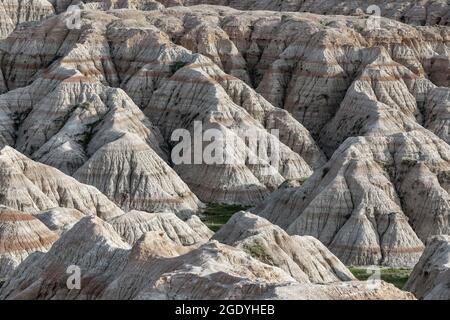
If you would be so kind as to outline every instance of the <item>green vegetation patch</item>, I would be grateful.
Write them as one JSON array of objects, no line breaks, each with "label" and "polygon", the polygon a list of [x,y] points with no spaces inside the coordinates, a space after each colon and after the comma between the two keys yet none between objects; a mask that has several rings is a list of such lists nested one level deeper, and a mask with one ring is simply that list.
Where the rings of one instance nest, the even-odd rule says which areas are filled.
[{"label": "green vegetation patch", "polygon": [[240,211],[248,209],[250,207],[246,207],[238,205],[214,204],[209,204],[205,210],[202,214],[201,219],[212,231],[216,232],[225,224],[226,224],[233,214]]},{"label": "green vegetation patch", "polygon": [[274,261],[272,259],[266,252],[264,248],[261,244],[260,244],[256,242],[252,243],[248,243],[243,246],[244,251],[245,251],[253,257],[267,264],[271,265],[275,265]]},{"label": "green vegetation patch", "polygon": [[[381,268],[381,279],[396,286],[397,288],[402,289],[405,285],[413,269],[405,268]],[[365,281],[373,275],[373,271],[363,267],[349,267],[349,269],[352,273],[358,280]]]},{"label": "green vegetation patch", "polygon": [[187,63],[186,62],[178,61],[173,63],[170,66],[170,70],[172,74],[176,73],[177,71],[187,65]]}]

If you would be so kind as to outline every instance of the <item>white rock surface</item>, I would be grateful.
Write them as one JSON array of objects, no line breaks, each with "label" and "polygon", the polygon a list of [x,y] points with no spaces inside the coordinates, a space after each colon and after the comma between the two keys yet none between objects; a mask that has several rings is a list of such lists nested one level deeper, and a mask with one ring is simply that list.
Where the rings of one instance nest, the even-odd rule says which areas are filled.
[{"label": "white rock surface", "polygon": [[106,219],[123,214],[122,210],[119,208],[98,190],[95,187],[83,184],[54,168],[31,160],[10,147],[4,147],[0,152],[0,194],[1,204],[12,208],[30,213],[37,213],[43,210],[52,209],[58,207],[73,208],[78,210],[85,214],[96,215]]},{"label": "white rock surface", "polygon": [[271,265],[279,267],[287,272],[300,283],[330,283],[340,281],[346,281],[355,280],[354,276],[350,272],[322,243],[313,237],[305,236],[290,236],[282,229],[263,218],[244,211],[242,211],[233,215],[231,219],[214,235],[213,239],[242,249],[258,260]]},{"label": "white rock surface", "polygon": [[[124,243],[111,225],[96,217],[86,217],[61,236],[47,254],[33,254],[19,267],[0,289],[0,298],[5,299],[256,299],[384,299],[412,299],[410,295],[382,282],[375,290],[369,290],[366,284],[359,282],[338,283],[327,285],[299,284],[288,274],[280,268],[270,266],[253,258],[242,250],[212,241],[192,251],[172,241],[165,233],[154,231],[144,234],[131,250],[128,244]],[[66,268],[72,264],[81,267],[81,290],[68,290],[66,285],[67,277]]]},{"label": "white rock surface", "polygon": [[209,240],[213,234],[200,220],[197,216],[191,216],[188,221],[183,221],[174,214],[169,212],[157,213],[152,213],[136,211],[131,211],[121,216],[116,217],[108,221],[123,238],[132,245],[136,243],[146,232],[163,232],[172,241],[178,245],[185,246],[197,246]]},{"label": "white rock surface", "polygon": [[286,229],[291,234],[316,236],[322,242],[347,265],[362,265],[381,264],[393,266],[415,266],[423,250],[423,244],[430,236],[438,234],[449,234],[449,193],[447,178],[447,173],[450,169],[450,149],[447,144],[426,130],[422,129],[405,133],[388,136],[349,138],[335,153],[326,166],[316,171],[312,177],[300,187],[283,189],[276,192],[261,206],[255,209],[255,212]]}]

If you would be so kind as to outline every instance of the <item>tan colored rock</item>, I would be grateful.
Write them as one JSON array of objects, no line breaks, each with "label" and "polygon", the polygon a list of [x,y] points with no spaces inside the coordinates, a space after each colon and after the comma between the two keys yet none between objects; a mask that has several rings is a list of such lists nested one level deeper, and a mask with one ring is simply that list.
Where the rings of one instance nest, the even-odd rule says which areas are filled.
[{"label": "tan colored rock", "polygon": [[55,11],[51,1],[43,0],[5,0],[0,3],[0,39],[4,39],[18,26],[22,23],[35,22],[42,20],[54,14]]},{"label": "tan colored rock", "polygon": [[[215,164],[199,166],[195,164],[182,164],[174,168],[202,200],[212,202],[253,204],[257,203],[287,178],[296,178],[307,177],[312,173],[311,169],[304,159],[278,140],[272,135],[244,109],[234,103],[220,84],[216,83],[209,73],[219,73],[219,76],[225,76],[218,68],[214,70],[215,66],[207,67],[208,60],[200,58],[191,65],[181,69],[155,92],[151,103],[144,111],[155,124],[159,125],[164,136],[169,137],[174,129],[183,128],[190,131],[194,135],[195,121],[201,121],[205,131],[209,129],[219,130],[227,141],[236,141],[228,144],[223,153],[224,164]],[[273,151],[277,146],[280,151],[278,160],[274,163],[270,163],[253,151],[263,147]],[[259,138],[254,142],[249,142],[243,139],[249,132],[253,132]],[[247,164],[246,155],[254,162]],[[245,87],[236,90],[251,90]],[[266,171],[273,172],[266,175]],[[201,91],[205,94],[196,94]],[[277,122],[280,127],[282,122]]]},{"label": "tan colored rock", "polygon": [[[0,298],[5,299],[203,299],[381,299],[412,299],[410,295],[382,282],[371,289],[361,282],[336,283],[328,285],[299,284],[283,270],[260,262],[241,250],[213,241],[187,252],[188,248],[178,245],[161,232],[148,232],[130,249],[109,224],[96,217],[86,217],[65,233],[53,246],[47,254],[35,254],[29,257],[0,288]],[[72,264],[81,267],[81,290],[69,290],[66,285],[67,277],[66,268]]]},{"label": "tan colored rock", "polygon": [[[45,78],[39,78],[29,86],[11,91],[0,97],[0,103],[4,108],[0,115],[0,120],[3,125],[0,130],[0,142],[11,145],[36,160],[53,166],[75,177],[81,182],[95,186],[109,198],[125,210],[138,209],[153,211],[170,210],[188,215],[196,211],[201,203],[164,160],[167,156],[164,150],[164,144],[158,130],[150,122],[126,94],[122,90],[109,87],[82,77],[78,71],[57,65]],[[35,104],[29,104],[29,99],[21,99],[24,95],[33,97]],[[21,117],[20,123],[15,123],[15,116]]]},{"label": "tan colored rock", "polygon": [[[6,114],[0,117],[5,124],[1,134],[5,144],[13,145],[17,134],[15,147],[38,160],[55,166],[75,176],[83,182],[93,184],[126,210],[133,209],[152,211],[167,210],[174,211],[195,210],[199,203],[182,182],[176,180],[175,174],[149,151],[145,154],[131,149],[132,145],[142,151],[146,144],[165,160],[167,159],[165,142],[173,147],[175,143],[169,139],[175,129],[193,130],[194,121],[203,121],[204,130],[214,128],[219,130],[228,138],[236,138],[237,145],[230,144],[225,151],[226,157],[235,161],[230,165],[177,165],[174,169],[200,199],[211,202],[238,203],[250,205],[258,203],[286,179],[306,178],[317,167],[325,162],[325,158],[306,129],[285,111],[275,108],[239,78],[230,77],[208,59],[174,44],[169,36],[146,19],[152,14],[135,11],[113,11],[106,13],[82,11],[82,29],[65,31],[65,13],[47,20],[33,30],[32,39],[21,30],[13,35],[4,43],[5,59],[12,67],[20,59],[28,55],[61,56],[57,61],[46,58],[40,61],[30,58],[29,63],[7,70],[12,75],[5,77],[4,85],[13,90],[2,96]],[[120,174],[113,179],[120,185],[117,189],[103,176],[95,177],[90,169],[105,161],[113,165],[129,161],[125,168],[136,169],[148,178],[130,182]],[[280,146],[280,157],[271,164],[252,150],[271,150]],[[108,86],[121,86],[160,129],[165,141],[161,141],[158,130],[152,126],[123,91]],[[263,141],[256,144],[243,139],[247,131],[254,131]],[[19,53],[15,50],[23,40],[22,36],[33,43]],[[145,189],[145,182],[159,183],[162,192]],[[17,112],[30,115],[25,120],[19,119],[19,131],[14,132]],[[29,100],[22,100],[23,95],[32,95],[38,102],[30,112]],[[124,144],[131,148],[118,156],[109,155]],[[49,32],[54,38],[43,45],[39,40]],[[152,170],[142,163],[144,159],[157,163]],[[130,137],[129,133],[143,136],[142,142]],[[246,164],[244,149],[254,163]],[[270,132],[274,129],[280,130],[279,139]],[[23,86],[30,82],[32,76],[36,78],[30,86]],[[204,97],[194,94],[199,91],[204,92]],[[130,160],[135,155],[139,163]],[[59,108],[47,107],[56,103]],[[124,134],[123,142],[116,141]],[[48,87],[48,94],[44,94],[44,87]],[[134,20],[128,17],[135,12]],[[137,141],[128,145],[129,139]],[[79,166],[90,159],[84,167]],[[44,77],[43,68],[48,68]],[[112,141],[114,145],[104,146]],[[95,151],[100,154],[93,158]],[[39,122],[29,122],[41,118]],[[48,125],[42,126],[44,120]]]},{"label": "tan colored rock", "polygon": [[124,134],[121,138],[102,147],[80,168],[74,173],[74,177],[78,180],[98,187],[109,198],[126,210],[131,209],[152,210],[156,211],[173,210],[181,215],[189,215],[197,210],[200,204],[197,198],[175,172],[153,150],[136,135],[132,134]]},{"label": "tan colored rock", "polygon": [[60,235],[64,232],[70,229],[79,221],[87,215],[75,209],[71,208],[54,208],[48,210],[33,214],[37,218],[51,230],[56,233]]},{"label": "tan colored rock", "polygon": [[284,270],[300,283],[330,283],[340,281],[345,281],[356,280],[350,272],[322,243],[313,237],[303,236],[290,236],[283,230],[279,227],[272,224],[265,219],[244,211],[242,211],[233,215],[231,219],[214,235],[213,239],[242,249],[255,258],[267,264],[279,267]]},{"label": "tan colored rock", "polygon": [[[5,285],[1,289],[1,298],[32,299],[95,299],[103,291],[105,287],[125,265],[130,246],[122,240],[120,236],[115,232],[112,226],[97,217],[90,216],[82,219],[71,229],[65,233],[61,237],[52,247],[47,255],[36,253],[30,256],[28,260],[23,263],[12,277],[6,281]],[[68,274],[66,272],[70,266],[79,266],[81,274],[81,290],[68,290],[67,283]]]},{"label": "tan colored rock", "polygon": [[58,235],[50,230],[36,218],[29,214],[2,206],[0,206],[0,279],[4,279],[11,275],[15,268],[31,254],[37,251],[46,252],[58,238]]},{"label": "tan colored rock", "polygon": [[40,211],[59,207],[74,208],[86,214],[97,215],[103,218],[110,218],[119,215],[123,213],[120,209],[97,189],[94,187],[82,184],[69,176],[52,167],[33,161],[23,155],[10,147],[4,147],[0,152],[0,198],[2,204],[12,208],[30,213],[36,213]]},{"label": "tan colored rock", "polygon": [[[141,261],[132,261],[122,277],[119,277],[112,287],[118,286],[129,288],[134,286],[129,283],[130,278],[126,277],[126,273],[138,271],[144,265],[158,267],[158,272],[152,271],[142,276],[146,280],[138,282],[143,284],[162,271],[152,286],[141,285],[139,293],[133,299],[167,299],[171,300],[186,299],[225,299],[229,300],[240,299],[281,299],[285,300],[294,299],[307,300],[328,299],[412,299],[412,296],[384,283],[374,290],[368,290],[366,285],[360,282],[336,283],[328,285],[298,284],[280,269],[271,267],[247,256],[244,252],[215,242],[211,242],[182,256],[168,260],[161,259],[152,263]],[[114,299],[133,296],[137,291],[127,290],[115,291],[111,290],[106,293],[105,298]]]},{"label": "tan colored rock", "polygon": [[424,252],[424,253],[416,266],[406,284],[404,289],[413,293],[418,299],[431,300],[450,300],[450,294],[450,240],[450,236],[437,236],[430,239]]},{"label": "tan colored rock", "polygon": [[315,172],[313,176],[300,187],[278,190],[265,203],[254,211],[285,229],[291,234],[310,235],[319,239],[346,264],[361,265],[381,264],[393,266],[414,266],[423,251],[423,244],[429,236],[449,233],[449,202],[447,173],[450,169],[450,150],[447,144],[426,130],[423,129],[389,136],[362,137],[348,139],[335,153],[327,165]]},{"label": "tan colored rock", "polygon": [[157,0],[161,3],[167,6],[182,5],[191,5],[206,4],[230,6],[237,9],[244,10],[261,10],[284,11],[292,11],[307,12],[330,15],[354,15],[359,16],[367,14],[373,14],[373,12],[366,12],[371,5],[377,5],[380,9],[381,16],[397,20],[415,25],[432,25],[437,24],[446,25],[450,25],[450,7],[447,1],[443,0],[430,0],[417,2],[415,1],[372,0],[368,1],[359,0],[355,1],[343,0],[327,1],[305,0],[247,0]]},{"label": "tan colored rock", "polygon": [[209,240],[213,233],[204,225],[201,227],[202,222],[195,216],[191,216],[188,221],[183,221],[174,214],[166,212],[160,213],[151,213],[136,211],[131,211],[123,215],[112,219],[108,221],[123,238],[132,245],[136,243],[146,232],[162,232],[172,241],[178,245],[185,246],[197,246]]}]

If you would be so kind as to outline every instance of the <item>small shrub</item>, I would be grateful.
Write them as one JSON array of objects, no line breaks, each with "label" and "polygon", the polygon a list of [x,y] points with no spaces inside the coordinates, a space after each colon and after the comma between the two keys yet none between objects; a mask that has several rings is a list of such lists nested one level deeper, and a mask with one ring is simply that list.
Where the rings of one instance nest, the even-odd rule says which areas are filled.
[{"label": "small shrub", "polygon": [[243,248],[244,250],[245,251],[253,257],[267,264],[274,265],[275,265],[273,260],[272,259],[266,252],[264,248],[261,244],[257,243],[252,243],[250,244],[245,244]]},{"label": "small shrub", "polygon": [[170,70],[172,74],[176,73],[177,71],[187,65],[187,63],[186,62],[178,61],[170,65]]}]

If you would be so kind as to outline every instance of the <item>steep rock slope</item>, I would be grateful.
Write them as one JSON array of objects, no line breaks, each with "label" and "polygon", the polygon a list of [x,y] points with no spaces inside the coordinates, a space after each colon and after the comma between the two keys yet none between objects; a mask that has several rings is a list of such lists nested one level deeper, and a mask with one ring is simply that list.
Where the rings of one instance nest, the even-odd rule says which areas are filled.
[{"label": "steep rock slope", "polygon": [[355,279],[348,269],[322,244],[318,240],[311,237],[290,236],[283,230],[279,227],[272,224],[265,219],[244,211],[236,213],[214,236],[213,239],[223,243],[238,247],[247,252],[255,258],[265,263],[279,267],[287,272],[300,283],[328,283],[340,281],[349,281]]},{"label": "steep rock slope", "polygon": [[257,213],[286,229],[290,234],[311,235],[319,239],[346,264],[364,265],[377,264],[413,266],[418,260],[423,249],[423,244],[429,236],[440,234],[449,234],[449,194],[447,176],[450,169],[450,146],[426,130],[420,129],[415,131],[387,136],[350,138],[337,150],[327,165],[318,170],[303,186],[276,191],[262,206],[255,209]]},{"label": "steep rock slope", "polygon": [[[2,299],[11,296],[21,299],[91,299],[95,298],[103,291],[105,287],[125,265],[130,246],[122,240],[120,236],[114,231],[113,227],[99,218],[90,216],[84,218],[58,240],[52,247],[47,254],[34,253],[17,269],[15,274],[8,280],[2,288]],[[81,290],[69,290],[67,286],[69,274],[66,272],[70,266],[76,266],[80,268],[82,278],[81,283]]]},{"label": "steep rock slope", "polygon": [[[323,16],[304,13],[283,13],[260,11],[250,12],[234,10],[226,7],[195,6],[186,8],[178,7],[157,10],[149,13],[121,12],[121,17],[130,17],[150,23],[168,35],[177,44],[208,57],[225,72],[244,81],[275,106],[286,109],[317,138],[329,156],[349,136],[374,134],[375,129],[388,135],[389,118],[402,117],[426,126],[445,139],[443,130],[439,130],[432,122],[446,121],[444,114],[434,115],[424,108],[427,102],[435,101],[437,87],[450,87],[449,27],[415,27],[384,18],[380,19],[380,28],[370,29],[367,17]],[[160,69],[152,65],[149,72],[139,73],[140,77],[151,78],[151,89],[161,78]],[[138,90],[138,95],[125,89],[139,105],[147,105],[153,96]],[[222,77],[214,76],[235,102],[243,106],[254,116],[247,104],[240,103],[230,91]],[[392,130],[405,131],[405,125],[394,125]],[[185,63],[186,59],[178,59],[177,69]],[[342,131],[337,124],[347,122]],[[315,166],[300,152],[311,167]],[[288,141],[281,140],[296,151]],[[376,116],[381,112],[383,119]],[[345,118],[351,112],[352,118]]]},{"label": "steep rock slope", "polygon": [[55,12],[52,1],[42,0],[2,0],[0,3],[0,39],[6,38],[16,27],[22,23],[31,22],[36,22],[44,19],[54,14]]},{"label": "steep rock slope", "polygon": [[29,214],[2,206],[0,206],[0,279],[6,279],[14,270],[27,256],[36,251],[46,252],[57,239],[58,235],[50,230],[36,218]]},{"label": "steep rock slope", "polygon": [[[284,13],[262,11],[250,12],[234,10],[226,7],[204,6],[195,6],[190,8],[176,7],[149,11],[109,11],[125,20],[135,19],[134,26],[153,25],[170,36],[170,40],[192,51],[205,55],[226,72],[252,85],[259,93],[276,106],[287,110],[311,131],[314,137],[320,137],[322,128],[330,122],[339,110],[349,111],[339,106],[352,99],[357,99],[367,106],[379,105],[398,113],[398,102],[403,100],[421,124],[435,118],[424,118],[420,116],[422,104],[435,85],[448,87],[450,83],[449,36],[448,27],[413,27],[384,18],[380,19],[380,28],[372,29],[367,26],[368,17],[323,16],[288,12]],[[144,63],[135,63],[132,69],[123,70],[126,64],[114,59],[120,71],[129,71],[127,76],[121,78],[121,85],[140,107],[146,107],[153,92],[168,69],[154,64],[148,65],[136,75],[137,68],[143,67]],[[146,61],[153,61],[159,53],[145,55],[132,45],[143,36],[134,29],[131,38],[129,29],[115,28],[110,33],[117,40],[134,39],[129,41],[131,48],[122,48],[119,43],[113,51],[123,57],[129,53]],[[349,119],[351,127],[338,142],[342,142],[345,137],[366,134],[368,125],[361,125],[358,119]],[[187,56],[176,50],[160,59],[175,67],[185,64]],[[14,64],[5,64],[6,83],[11,88],[23,81],[23,76],[18,77],[8,71]],[[53,61],[51,53],[47,58],[37,60],[32,54],[29,61],[34,61],[27,77],[34,73],[33,68],[45,68],[48,62]],[[37,30],[33,34],[34,38],[46,37],[49,31]],[[105,73],[96,64],[93,74]],[[63,55],[65,46],[53,46],[61,49],[59,53]],[[109,56],[108,50],[103,50],[102,58]],[[326,150],[330,156],[337,146],[333,145],[331,150]],[[116,81],[111,75],[107,77],[112,84]],[[147,79],[135,88],[143,77]],[[64,35],[63,29],[54,34]],[[161,45],[164,41],[154,39]],[[4,59],[10,61],[7,53]],[[102,59],[106,65],[109,59]],[[397,90],[388,90],[393,86]],[[110,74],[115,72],[108,68]],[[130,76],[133,80],[128,84]],[[71,35],[78,31],[72,30]]]},{"label": "steep rock slope", "polygon": [[[328,285],[298,284],[286,273],[281,270],[259,262],[242,251],[213,241],[197,249],[178,257],[167,257],[155,256],[154,250],[148,250],[143,238],[132,250],[127,268],[123,272],[109,287],[103,298],[112,299],[256,299],[377,299],[381,298],[392,299],[411,299],[407,294],[381,283],[373,290],[368,289],[362,282],[335,283]],[[126,275],[131,273],[137,275],[134,279]],[[164,248],[169,246],[165,243]],[[143,269],[148,271],[143,273]]]},{"label": "steep rock slope", "polygon": [[83,184],[54,168],[31,160],[10,147],[5,147],[0,150],[0,181],[2,182],[0,186],[0,202],[5,206],[30,213],[36,213],[40,211],[59,207],[74,208],[86,214],[97,215],[103,218],[110,218],[122,214],[122,210],[120,209],[97,189],[95,187]]},{"label": "steep rock slope", "polygon": [[418,299],[433,300],[450,300],[450,236],[436,236],[430,240],[424,253],[417,265],[415,267],[405,286],[405,290],[412,292]]},{"label": "steep rock slope", "polygon": [[[281,269],[267,265],[253,258],[241,250],[213,241],[186,253],[186,248],[175,243],[162,232],[151,232],[144,234],[131,250],[109,224],[96,217],[85,217],[55,243],[47,254],[36,253],[29,257],[0,288],[0,297],[4,299],[96,299],[100,298],[115,299],[234,299],[268,298],[289,299],[297,298],[304,299],[411,299],[410,295],[382,282],[372,290],[360,282],[339,283],[328,285],[299,284]],[[81,272],[81,285],[79,290],[68,290],[67,285],[68,275],[65,270],[72,265],[80,266]]]},{"label": "steep rock slope", "polygon": [[[53,166],[75,177],[81,182],[93,185],[125,210],[136,209],[152,211],[171,210],[185,214],[189,214],[197,210],[200,203],[195,196],[165,161],[167,157],[162,139],[157,128],[155,128],[124,91],[101,84],[95,77],[83,76],[71,62],[90,52],[75,46],[66,52],[65,61],[57,61],[30,85],[12,90],[0,97],[0,103],[3,107],[0,113],[0,144],[10,145],[34,159]],[[106,61],[104,69],[113,68]],[[59,27],[64,27],[63,22],[58,20]],[[57,37],[57,32],[51,36]]]},{"label": "steep rock slope", "polygon": [[[83,10],[81,30],[68,30],[64,23],[65,13],[47,20],[31,30],[19,30],[2,43],[3,53],[2,61],[3,85],[5,91],[17,88],[0,97],[11,111],[4,121],[9,127],[3,135],[4,143],[12,144],[15,136],[12,127],[18,123],[23,130],[17,133],[16,148],[44,161],[56,142],[64,141],[71,160],[63,169],[71,172],[78,170],[74,175],[82,181],[93,184],[112,199],[125,208],[154,211],[149,204],[138,207],[132,193],[137,189],[135,197],[139,203],[147,189],[132,184],[133,190],[126,189],[126,179],[118,178],[125,186],[112,190],[102,177],[89,176],[82,170],[96,168],[112,150],[128,145],[134,137],[101,150],[99,148],[117,136],[106,130],[98,139],[98,120],[105,128],[118,111],[111,110],[106,116],[98,111],[99,107],[111,109],[118,105],[134,115],[118,128],[116,122],[110,130],[144,135],[147,144],[164,158],[164,147],[155,132],[121,90],[109,88],[121,87],[161,130],[166,141],[172,148],[175,143],[170,138],[175,129],[193,130],[195,121],[203,121],[204,131],[214,128],[229,139],[234,139],[237,143],[226,145],[225,154],[232,164],[175,165],[175,169],[199,197],[205,201],[254,204],[259,202],[286,179],[307,177],[317,167],[324,163],[325,158],[306,129],[283,110],[275,108],[241,80],[229,76],[209,60],[172,43],[171,38],[145,19],[152,17],[152,13],[133,11],[113,11],[106,13]],[[41,146],[44,139],[34,139],[30,146],[25,120],[20,124],[29,101],[23,97],[42,93],[42,86],[57,86],[59,78],[64,78],[66,83],[80,80],[82,89],[52,87],[52,93],[61,105],[60,99],[73,100],[73,93],[77,96],[82,110],[71,103],[61,106],[59,116],[78,114],[92,127],[91,136],[72,123],[71,130],[79,130],[77,138],[64,124],[64,130]],[[183,184],[162,181],[162,189],[171,195],[177,192],[180,198],[189,198],[187,190],[177,190],[175,186]],[[255,155],[254,150],[270,150],[280,147],[280,157],[272,162],[259,155]],[[250,130],[259,137],[257,145],[242,137]],[[143,161],[128,165],[138,172],[148,170]],[[101,154],[79,170],[79,165],[97,151]],[[116,103],[117,97],[109,100],[109,94],[120,95],[123,103]],[[92,86],[90,96],[82,90],[88,83]],[[176,198],[172,201],[185,201],[193,207],[194,200]],[[149,149],[146,155],[139,156],[147,162],[152,153]],[[79,140],[87,135],[87,150]],[[149,195],[149,202],[154,200],[165,195]],[[274,128],[280,131],[279,138],[271,134]],[[126,161],[112,157],[113,164]],[[58,129],[50,126],[48,136]],[[136,142],[135,149],[146,147]],[[54,97],[42,96],[42,102]],[[130,145],[129,157],[133,157],[133,149]],[[244,151],[253,162],[248,163]],[[45,58],[36,59],[36,54]],[[26,45],[30,40],[34,45]],[[19,63],[25,58],[27,63]],[[105,94],[107,102],[99,90]]]},{"label": "steep rock slope", "polygon": [[[140,107],[162,108],[153,104],[153,92],[165,84],[165,79],[196,58],[179,48],[171,46],[164,34],[177,44],[208,57],[228,74],[235,76],[249,84],[276,106],[288,110],[317,137],[321,137],[329,156],[346,137],[373,133],[371,127],[386,128],[372,123],[377,112],[403,115],[423,124],[445,139],[443,130],[439,130],[433,122],[445,121],[445,116],[436,116],[423,109],[425,102],[434,100],[436,86],[449,86],[449,28],[437,27],[414,27],[381,18],[380,29],[371,30],[366,27],[367,18],[318,16],[311,14],[239,11],[224,7],[200,6],[186,8],[178,7],[147,12],[137,11],[109,11],[114,15],[127,20],[127,24],[118,21],[109,27],[113,55],[118,75],[109,67],[107,73],[98,65],[90,72],[116,86],[118,77],[121,86]],[[268,110],[264,103],[243,85],[219,74],[212,68],[201,68],[209,74],[202,78],[215,78],[235,103],[243,107],[253,116],[260,119],[254,111]],[[316,168],[315,160],[320,157],[307,134],[296,126],[288,135],[281,132],[281,141],[302,156],[312,168]],[[4,65],[5,83],[9,88],[19,86],[24,78],[9,70],[17,58],[16,49],[5,47],[5,61],[11,62]],[[130,37],[130,26],[138,27],[149,23],[159,29],[159,33],[147,31],[146,37],[134,30],[132,40],[128,40],[129,48],[120,45]],[[35,62],[27,70],[26,80],[39,69],[47,67],[51,59],[39,61],[25,52],[20,55]],[[338,122],[347,121],[346,127],[330,143],[326,143]],[[53,24],[47,23],[32,37],[42,37]],[[12,36],[7,43],[19,47],[18,34]],[[158,94],[156,103],[172,107],[173,102],[162,100]],[[341,118],[349,111],[361,114],[351,119]],[[106,47],[101,55],[107,64],[109,52]],[[300,138],[305,141],[300,144],[291,143],[293,138]],[[130,69],[129,55],[137,57]],[[53,52],[44,46],[43,50],[51,57]],[[53,34],[65,35],[62,31],[51,30]],[[162,44],[168,51],[156,51]],[[364,109],[358,112],[355,106],[364,105]],[[328,132],[322,136],[323,127],[328,126]],[[104,14],[101,19],[113,19]],[[137,21],[130,25],[130,17]],[[283,126],[276,126],[283,131]]]}]

